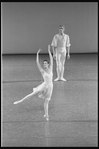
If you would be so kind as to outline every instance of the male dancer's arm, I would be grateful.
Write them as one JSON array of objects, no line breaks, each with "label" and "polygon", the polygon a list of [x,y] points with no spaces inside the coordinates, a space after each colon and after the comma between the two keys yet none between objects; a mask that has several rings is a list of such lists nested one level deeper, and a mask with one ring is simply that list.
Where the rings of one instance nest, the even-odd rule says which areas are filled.
[{"label": "male dancer's arm", "polygon": [[70,56],[70,47],[71,46],[67,47],[68,55],[69,58]]},{"label": "male dancer's arm", "polygon": [[56,36],[54,36],[51,44],[53,53],[53,58],[57,57],[56,56],[56,47],[57,45]]},{"label": "male dancer's arm", "polygon": [[53,54],[53,58],[57,57],[56,56],[56,49],[53,45],[52,48]]},{"label": "male dancer's arm", "polygon": [[68,35],[67,46],[67,51],[68,53],[67,58],[70,59],[70,48],[71,44],[70,43],[70,39]]},{"label": "male dancer's arm", "polygon": [[53,59],[52,55],[50,51],[50,45],[48,45],[48,49],[50,60],[50,68],[52,71],[53,67]]}]

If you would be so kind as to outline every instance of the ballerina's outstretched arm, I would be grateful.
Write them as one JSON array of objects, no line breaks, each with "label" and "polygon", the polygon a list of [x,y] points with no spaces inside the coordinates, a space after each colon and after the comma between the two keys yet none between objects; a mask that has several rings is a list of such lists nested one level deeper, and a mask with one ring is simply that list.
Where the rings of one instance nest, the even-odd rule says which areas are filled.
[{"label": "ballerina's outstretched arm", "polygon": [[48,51],[50,59],[50,68],[52,72],[53,70],[53,59],[50,49],[50,45],[48,45]]},{"label": "ballerina's outstretched arm", "polygon": [[42,75],[45,71],[41,68],[41,66],[39,62],[39,54],[41,50],[42,52],[42,49],[39,49],[37,53],[37,55],[36,60],[38,68]]}]

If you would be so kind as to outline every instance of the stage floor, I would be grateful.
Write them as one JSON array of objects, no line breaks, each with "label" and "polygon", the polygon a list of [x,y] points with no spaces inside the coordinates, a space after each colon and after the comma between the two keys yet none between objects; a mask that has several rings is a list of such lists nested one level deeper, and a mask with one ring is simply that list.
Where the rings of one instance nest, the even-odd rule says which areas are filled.
[{"label": "stage floor", "polygon": [[[65,82],[59,81],[54,83],[54,88],[51,101],[49,103],[49,119],[48,123],[44,117],[43,118],[44,112],[44,99],[39,99],[37,95],[34,96],[19,104],[15,105],[12,103],[21,99],[28,94],[32,92],[33,88],[37,86],[42,83],[43,79],[40,73],[36,64],[36,55],[8,55],[2,56],[2,99],[1,103],[2,111],[2,147],[33,147],[37,146],[44,147],[42,146],[65,147],[89,147],[98,146],[98,125],[97,121],[98,117],[98,80],[98,65],[98,54],[72,54],[70,60],[66,60],[64,78],[68,80]],[[49,59],[48,55],[40,55],[40,60],[41,64],[44,59]],[[53,76],[55,80],[56,77],[56,64],[54,60]]]}]

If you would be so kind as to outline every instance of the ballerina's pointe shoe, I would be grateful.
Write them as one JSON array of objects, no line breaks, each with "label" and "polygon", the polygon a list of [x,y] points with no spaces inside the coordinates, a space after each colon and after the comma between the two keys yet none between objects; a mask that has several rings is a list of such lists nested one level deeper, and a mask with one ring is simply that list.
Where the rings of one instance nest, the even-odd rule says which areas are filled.
[{"label": "ballerina's pointe shoe", "polygon": [[13,103],[15,104],[17,104],[23,101],[17,101],[15,102]]},{"label": "ballerina's pointe shoe", "polygon": [[49,117],[46,117],[46,120],[49,121]]},{"label": "ballerina's pointe shoe", "polygon": [[49,116],[46,116],[46,114],[43,116],[45,117],[48,122],[49,120]]},{"label": "ballerina's pointe shoe", "polygon": [[12,104],[17,104],[18,102],[17,101]]},{"label": "ballerina's pointe shoe", "polygon": [[46,115],[43,116],[46,117]]}]

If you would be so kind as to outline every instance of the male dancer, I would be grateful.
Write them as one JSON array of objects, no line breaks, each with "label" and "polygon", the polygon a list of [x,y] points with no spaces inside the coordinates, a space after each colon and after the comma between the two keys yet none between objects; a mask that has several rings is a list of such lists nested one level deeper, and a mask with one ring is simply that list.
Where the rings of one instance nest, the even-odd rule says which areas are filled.
[{"label": "male dancer", "polygon": [[51,44],[53,52],[53,58],[57,59],[56,60],[56,66],[57,64],[56,68],[57,72],[57,78],[53,81],[63,80],[61,81],[65,81],[67,80],[63,78],[64,72],[64,67],[66,55],[67,51],[68,53],[67,58],[70,59],[70,47],[71,43],[70,45],[70,40],[68,35],[64,33],[65,29],[66,28],[62,25],[60,25],[59,28],[59,33],[54,36]]}]

